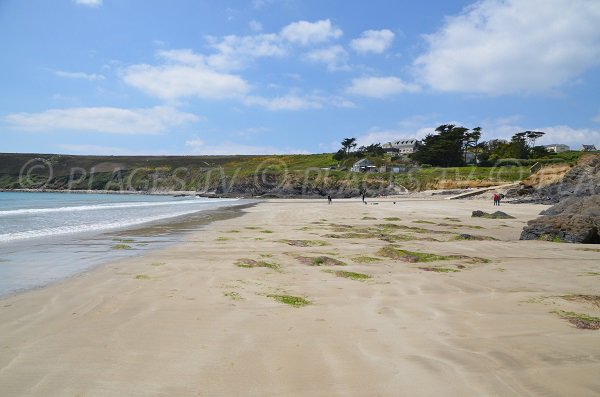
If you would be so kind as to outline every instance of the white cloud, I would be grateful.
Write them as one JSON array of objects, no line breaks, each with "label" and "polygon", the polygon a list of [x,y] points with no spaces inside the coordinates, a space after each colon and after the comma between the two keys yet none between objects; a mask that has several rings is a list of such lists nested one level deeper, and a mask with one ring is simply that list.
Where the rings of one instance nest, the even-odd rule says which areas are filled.
[{"label": "white cloud", "polygon": [[356,51],[360,53],[366,53],[370,52],[375,53],[382,53],[390,47],[395,36],[393,32],[387,29],[381,30],[368,30],[363,32],[360,37],[351,41],[351,47]]},{"label": "white cloud", "polygon": [[203,55],[194,53],[191,49],[175,49],[173,50],[161,50],[157,52],[158,56],[170,62],[186,64],[193,65],[205,65],[205,58]]},{"label": "white cloud", "polygon": [[579,150],[582,144],[593,144],[600,148],[600,130],[596,130],[587,128],[574,128],[564,125],[560,125],[556,126],[552,126],[538,129],[535,129],[547,133],[535,144],[547,144],[560,143],[570,145],[571,149],[575,150]]},{"label": "white cloud", "polygon": [[63,71],[57,70],[59,71],[55,71],[55,74],[60,77],[75,79],[81,79],[93,81],[100,80],[105,80],[105,76],[98,74],[91,74],[83,72],[71,72]]},{"label": "white cloud", "polygon": [[407,139],[423,139],[428,134],[432,133],[436,127],[420,127],[416,129],[404,128],[401,127],[389,129],[382,129],[378,127],[373,127],[364,134],[357,137],[357,142],[358,146],[367,146],[376,143],[385,143],[406,138]]},{"label": "white cloud", "polygon": [[397,77],[391,76],[387,77],[365,77],[353,79],[351,84],[345,91],[350,94],[370,97],[375,98],[383,98],[406,92],[412,93],[421,90],[418,85],[407,83]]},{"label": "white cloud", "polygon": [[341,37],[343,33],[342,30],[332,25],[330,19],[320,20],[316,22],[300,21],[292,23],[284,27],[281,32],[281,37],[282,37],[290,42],[305,45],[326,42]]},{"label": "white cloud", "polygon": [[98,7],[102,5],[103,1],[104,0],[73,0],[74,3],[78,5],[80,5],[92,7]]},{"label": "white cloud", "polygon": [[255,106],[262,107],[268,110],[274,111],[287,110],[295,110],[318,109],[322,108],[323,106],[321,98],[307,96],[300,96],[293,94],[272,98],[268,98],[256,96],[249,96],[244,99],[244,103],[249,106]]},{"label": "white cloud", "polygon": [[286,50],[282,44],[281,38],[276,34],[259,34],[251,36],[242,36],[230,35],[219,39],[212,37],[208,37],[210,46],[217,50],[216,54],[209,55],[206,59],[207,64],[216,69],[221,70],[232,70],[244,68],[248,63],[254,59],[264,57],[279,57],[285,55]]},{"label": "white cloud", "polygon": [[162,51],[158,54],[174,63],[158,66],[143,64],[128,66],[122,73],[122,77],[125,83],[153,96],[169,100],[185,97],[195,97],[213,99],[231,98],[242,95],[249,91],[250,87],[240,76],[216,71],[205,65],[203,56],[196,54],[189,50],[174,50],[172,51]]},{"label": "white cloud", "polygon": [[268,6],[274,2],[276,0],[253,0],[252,3],[254,8],[256,9],[260,9],[264,7]]},{"label": "white cloud", "polygon": [[282,154],[309,154],[305,150],[289,148],[279,148],[271,146],[262,146],[246,145],[230,142],[226,142],[216,145],[210,145],[197,138],[193,138],[185,142],[185,146],[190,148],[193,154],[214,155],[259,155]]},{"label": "white cloud", "polygon": [[261,23],[255,20],[251,20],[248,25],[251,30],[255,32],[259,32],[262,31],[263,28]]},{"label": "white cloud", "polygon": [[596,0],[482,0],[465,9],[460,15],[448,18],[444,26],[437,32],[425,37],[428,44],[428,50],[414,61],[417,76],[436,90],[493,94],[544,92],[561,86],[571,81],[583,72],[600,64],[600,3]]},{"label": "white cloud", "polygon": [[34,132],[40,132],[58,130],[72,130],[122,134],[154,134],[167,131],[171,128],[196,121],[200,118],[194,114],[182,112],[170,107],[159,107],[135,109],[129,109],[109,107],[80,107],[78,108],[52,109],[37,113],[15,113],[7,115],[4,119],[8,124],[18,129]]},{"label": "white cloud", "polygon": [[321,63],[326,64],[329,71],[343,70],[347,70],[350,68],[347,64],[348,55],[342,46],[335,45],[326,48],[318,49],[311,51],[306,54],[306,59],[312,62]]}]

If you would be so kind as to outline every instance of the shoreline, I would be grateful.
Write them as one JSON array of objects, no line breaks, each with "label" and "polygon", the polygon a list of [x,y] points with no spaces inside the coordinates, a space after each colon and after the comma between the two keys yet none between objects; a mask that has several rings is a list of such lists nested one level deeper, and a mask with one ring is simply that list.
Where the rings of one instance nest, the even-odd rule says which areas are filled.
[{"label": "shoreline", "polygon": [[[131,258],[149,255],[179,244],[185,243],[186,239],[193,234],[201,233],[209,227],[211,223],[221,220],[242,216],[244,209],[254,206],[255,202],[237,204],[221,208],[198,211],[194,213],[131,226],[124,229],[106,230],[94,236],[87,236],[83,238],[79,235],[66,235],[54,237],[69,241],[82,241],[86,244],[97,244],[100,241],[112,246],[122,238],[129,239],[134,236],[137,240],[146,235],[152,237],[153,230],[162,230],[161,234],[165,234],[164,230],[167,230],[166,235],[175,240],[170,242],[161,241],[145,240],[142,247],[136,247],[130,253],[128,249],[122,257],[123,251],[114,252],[109,249],[105,254],[105,258],[94,260],[84,267],[38,285],[0,293],[0,300],[11,297],[63,283],[74,277],[93,271],[99,267]],[[193,227],[194,231],[188,229]]]},{"label": "shoreline", "polygon": [[[563,299],[564,294],[597,294],[597,276],[586,274],[600,272],[597,253],[591,246],[517,240],[522,225],[547,206],[531,204],[504,207],[516,219],[498,220],[471,218],[471,210],[493,210],[492,203],[481,200],[457,201],[437,198],[381,201],[376,205],[363,205],[359,199],[326,201],[308,200],[263,200],[241,211],[243,216],[211,222],[204,233],[193,233],[182,242],[150,254],[108,263],[59,284],[0,300],[0,388],[14,395],[248,395],[397,395],[399,390],[408,395],[506,395],[549,394],[592,395],[600,389],[597,371],[600,360],[599,331],[579,330],[554,312],[562,310],[600,316],[600,310],[587,303]],[[390,256],[390,247],[433,257],[415,256],[416,261]],[[295,307],[276,300],[289,295],[307,300],[308,306]],[[464,234],[494,238],[468,241],[454,238]]]}]

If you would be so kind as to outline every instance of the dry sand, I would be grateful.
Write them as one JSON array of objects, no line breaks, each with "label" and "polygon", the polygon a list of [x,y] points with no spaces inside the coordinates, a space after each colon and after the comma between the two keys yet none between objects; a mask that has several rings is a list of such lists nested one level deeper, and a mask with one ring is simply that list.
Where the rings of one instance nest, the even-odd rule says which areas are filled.
[{"label": "dry sand", "polygon": [[[332,206],[323,201],[271,200],[245,210],[244,216],[213,223],[181,245],[103,266],[55,285],[0,300],[0,394],[4,396],[528,396],[596,396],[600,394],[600,331],[578,329],[552,311],[564,310],[600,316],[600,309],[590,303],[564,300],[562,294],[600,294],[600,252],[588,246],[517,240],[522,226],[544,207],[537,205],[504,205],[500,208],[517,218],[513,220],[471,219],[471,210],[494,211],[491,201],[400,200],[396,204],[386,201],[366,206],[355,200],[335,200]],[[405,225],[414,229],[386,229],[382,237],[404,235],[407,240],[392,243],[407,250],[464,257],[422,264],[384,258],[376,252],[387,245],[370,228],[383,224]],[[307,266],[296,257],[324,255],[345,262],[347,266]],[[313,304],[294,308],[267,295],[301,295]],[[282,269],[237,267],[235,262],[244,258],[278,264]],[[459,232],[494,237],[499,241],[460,241],[451,239]],[[362,281],[341,277],[324,269],[359,272],[373,277]],[[328,245],[305,247],[287,244],[280,239],[310,240]],[[422,270],[426,265],[460,271],[444,273]],[[380,257],[380,262],[356,263],[358,256]],[[476,263],[468,257],[486,258],[490,263]]]}]

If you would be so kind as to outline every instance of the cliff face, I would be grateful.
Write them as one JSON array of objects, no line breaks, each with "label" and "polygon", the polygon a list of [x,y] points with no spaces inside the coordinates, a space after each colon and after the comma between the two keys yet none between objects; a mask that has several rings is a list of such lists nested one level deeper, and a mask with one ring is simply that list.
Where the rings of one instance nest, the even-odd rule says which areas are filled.
[{"label": "cliff face", "polygon": [[[581,158],[577,165],[569,170],[557,181],[544,185],[528,184],[527,180],[523,181],[523,185],[519,188],[512,191],[506,196],[513,198],[517,202],[548,204],[555,204],[564,199],[575,197],[583,197],[600,194],[600,155],[589,155]],[[544,168],[539,172],[543,173]]]},{"label": "cliff face", "polygon": [[521,235],[521,240],[530,240],[537,239],[561,242],[596,244],[600,244],[600,155],[584,157],[577,165],[567,172],[561,180],[538,189],[526,188],[521,190],[521,194],[527,194],[518,201],[525,202],[532,202],[555,205],[541,213],[541,217],[528,222]]}]

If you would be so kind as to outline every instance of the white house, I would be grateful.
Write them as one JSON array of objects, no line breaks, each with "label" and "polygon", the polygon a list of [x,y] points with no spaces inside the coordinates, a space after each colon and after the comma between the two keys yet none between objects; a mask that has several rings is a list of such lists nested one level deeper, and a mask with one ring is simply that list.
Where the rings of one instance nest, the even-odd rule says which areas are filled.
[{"label": "white house", "polygon": [[552,144],[548,145],[545,145],[544,148],[550,152],[558,153],[565,152],[570,150],[570,148],[568,145],[560,144]]},{"label": "white house", "polygon": [[354,164],[351,168],[351,172],[366,172],[372,170],[376,168],[373,162],[365,158],[361,159],[354,163]]},{"label": "white house", "polygon": [[402,139],[382,144],[382,148],[383,148],[385,152],[395,154],[403,154],[405,155],[414,153],[416,151],[417,141],[416,139]]}]

